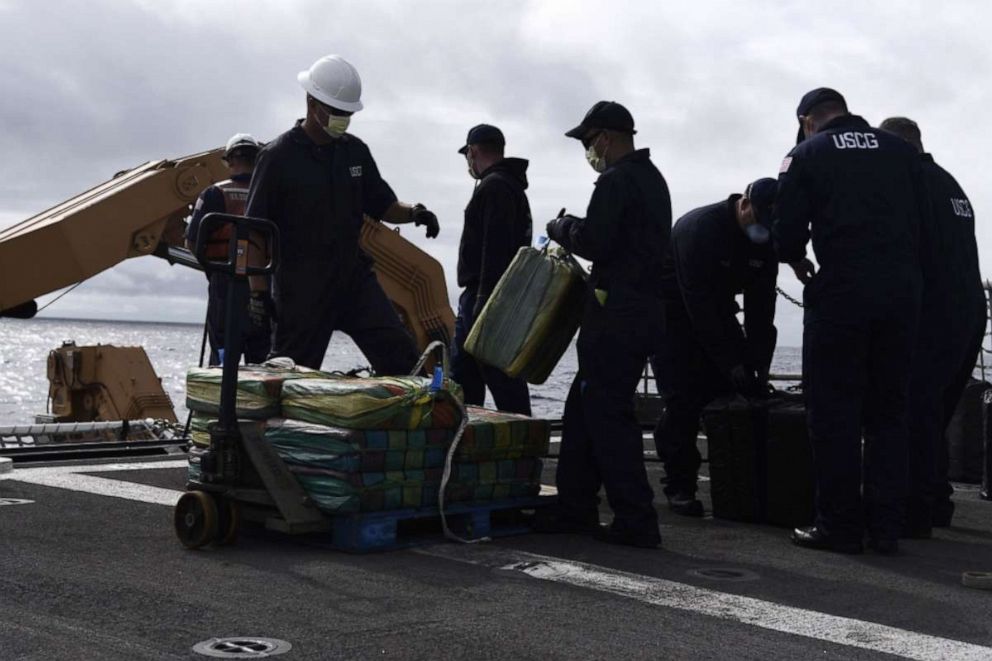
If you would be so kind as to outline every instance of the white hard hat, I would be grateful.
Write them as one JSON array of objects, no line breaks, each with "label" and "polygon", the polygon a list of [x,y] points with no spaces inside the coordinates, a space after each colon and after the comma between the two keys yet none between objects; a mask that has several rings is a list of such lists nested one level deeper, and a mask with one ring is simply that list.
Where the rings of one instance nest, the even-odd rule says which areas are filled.
[{"label": "white hard hat", "polygon": [[296,78],[305,91],[317,100],[336,109],[351,112],[362,110],[363,106],[360,100],[361,92],[361,81],[357,71],[352,65],[339,55],[328,55],[316,61],[309,70],[300,72]]},{"label": "white hard hat", "polygon": [[257,150],[261,148],[261,143],[249,134],[243,133],[239,133],[232,136],[226,143],[224,155],[226,159],[234,150],[241,148],[249,148]]}]

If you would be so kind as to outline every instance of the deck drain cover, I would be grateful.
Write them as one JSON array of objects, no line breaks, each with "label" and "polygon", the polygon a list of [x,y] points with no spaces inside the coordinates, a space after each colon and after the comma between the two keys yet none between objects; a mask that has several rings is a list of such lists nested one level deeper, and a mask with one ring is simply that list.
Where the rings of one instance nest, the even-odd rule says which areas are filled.
[{"label": "deck drain cover", "polygon": [[196,644],[193,648],[194,652],[201,655],[217,658],[263,658],[282,654],[290,650],[293,646],[288,642],[271,638],[249,637],[230,637],[226,638],[215,638]]},{"label": "deck drain cover", "polygon": [[728,581],[746,581],[757,580],[759,577],[756,573],[746,570],[734,568],[717,567],[693,569],[686,572],[690,575],[711,580]]},{"label": "deck drain cover", "polygon": [[30,504],[35,501],[25,499],[11,498],[0,498],[0,506],[11,505],[15,505]]}]

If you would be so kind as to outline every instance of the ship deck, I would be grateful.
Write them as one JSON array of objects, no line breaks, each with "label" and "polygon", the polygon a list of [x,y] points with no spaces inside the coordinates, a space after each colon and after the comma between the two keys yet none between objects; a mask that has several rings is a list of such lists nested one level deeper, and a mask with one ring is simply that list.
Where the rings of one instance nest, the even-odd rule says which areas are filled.
[{"label": "ship deck", "polygon": [[[684,659],[886,659],[992,659],[992,592],[962,587],[960,574],[967,570],[992,571],[992,502],[980,501],[975,487],[962,487],[956,495],[958,511],[954,527],[937,531],[933,540],[904,541],[899,557],[849,556],[799,549],[789,543],[787,530],[710,518],[688,519],[674,516],[659,502],[664,548],[654,551],[610,546],[582,536],[528,534],[471,546],[440,542],[399,551],[356,556],[333,551],[321,537],[294,537],[263,531],[246,531],[236,545],[189,552],[178,544],[171,526],[171,506],[184,486],[183,458],[174,456],[159,459],[33,464],[20,463],[0,483],[0,645],[2,659],[197,659],[192,646],[214,637],[280,638],[293,646],[284,659]],[[555,461],[547,461],[544,483],[553,484]],[[647,464],[654,485],[662,474],[659,463]],[[708,506],[708,484],[703,481],[701,497]]]}]

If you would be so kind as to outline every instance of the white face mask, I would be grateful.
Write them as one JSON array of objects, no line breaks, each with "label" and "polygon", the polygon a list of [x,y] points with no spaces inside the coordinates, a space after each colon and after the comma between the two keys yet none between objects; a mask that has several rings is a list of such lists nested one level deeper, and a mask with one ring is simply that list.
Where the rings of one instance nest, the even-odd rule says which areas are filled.
[{"label": "white face mask", "polygon": [[760,245],[768,242],[770,238],[770,233],[767,227],[756,222],[749,225],[744,229],[747,236],[752,243]]},{"label": "white face mask", "polygon": [[603,135],[601,133],[586,150],[586,158],[591,167],[598,173],[602,173],[606,168],[606,161],[605,156],[598,155],[595,149],[595,145],[599,142],[599,138]]}]

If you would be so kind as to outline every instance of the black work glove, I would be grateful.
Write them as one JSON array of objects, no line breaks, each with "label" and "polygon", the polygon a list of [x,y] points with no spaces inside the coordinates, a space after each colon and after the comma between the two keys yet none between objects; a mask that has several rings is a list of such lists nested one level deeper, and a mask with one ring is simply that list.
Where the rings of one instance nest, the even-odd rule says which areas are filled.
[{"label": "black work glove", "polygon": [[248,316],[250,325],[257,328],[269,328],[271,319],[274,314],[274,304],[271,298],[268,291],[252,291],[248,301]]},{"label": "black work glove", "polygon": [[729,375],[731,383],[735,391],[746,397],[755,396],[759,390],[757,380],[754,371],[748,368],[742,364],[738,364],[732,368]]},{"label": "black work glove", "polygon": [[548,222],[546,228],[546,234],[548,238],[561,244],[563,238],[567,237],[567,223],[571,220],[572,216],[560,216]]},{"label": "black work glove", "polygon": [[432,239],[438,236],[440,228],[438,220],[435,214],[424,207],[424,205],[417,203],[412,209],[411,214],[411,218],[416,226],[426,226],[426,237]]}]

